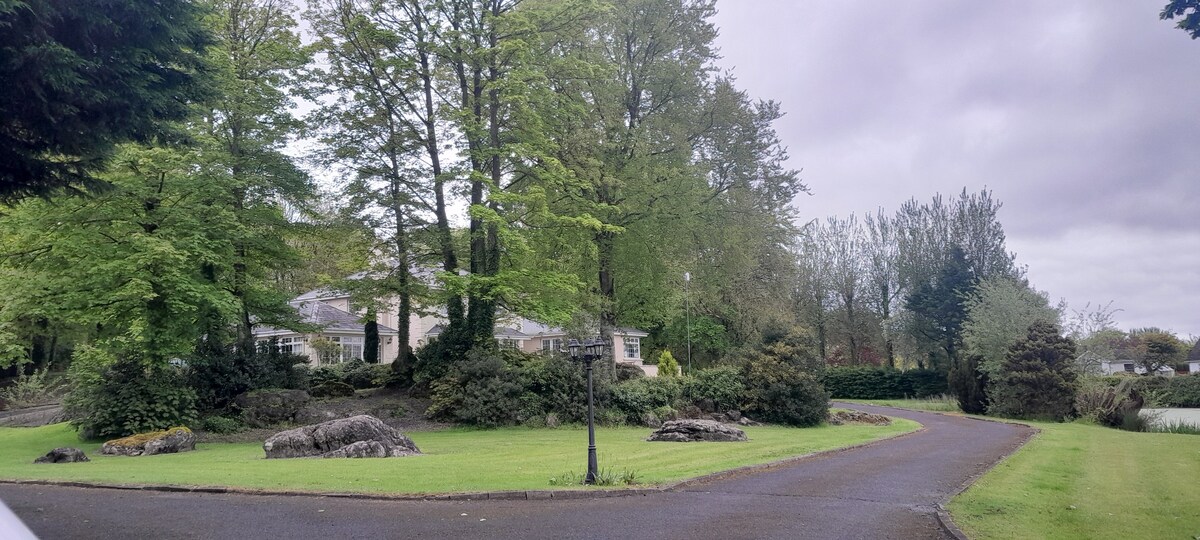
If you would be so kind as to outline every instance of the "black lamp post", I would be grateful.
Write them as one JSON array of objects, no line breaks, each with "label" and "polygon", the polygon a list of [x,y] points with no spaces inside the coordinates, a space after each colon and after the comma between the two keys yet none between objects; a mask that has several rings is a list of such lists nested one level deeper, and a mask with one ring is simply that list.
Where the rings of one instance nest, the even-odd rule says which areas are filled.
[{"label": "black lamp post", "polygon": [[568,344],[568,349],[573,360],[583,360],[586,369],[588,405],[588,434],[589,440],[587,462],[587,471],[584,482],[586,484],[595,484],[598,470],[594,428],[594,414],[592,365],[593,361],[602,357],[604,350],[604,342],[599,339],[590,339],[581,344],[578,340],[571,339]]}]

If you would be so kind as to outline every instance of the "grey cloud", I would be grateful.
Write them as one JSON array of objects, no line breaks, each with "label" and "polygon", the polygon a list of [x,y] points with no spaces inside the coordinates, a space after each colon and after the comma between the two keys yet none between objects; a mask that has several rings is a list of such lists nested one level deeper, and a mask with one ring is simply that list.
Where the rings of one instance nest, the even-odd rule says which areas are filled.
[{"label": "grey cloud", "polygon": [[[815,194],[795,202],[805,218],[897,207],[903,200],[989,187],[1005,205],[1001,216],[1020,263],[1028,264],[1034,284],[1076,304],[1115,299],[1129,319],[1200,334],[1200,285],[1190,253],[1200,251],[1200,184],[1193,169],[1196,141],[1200,139],[1200,43],[1157,17],[1163,0],[981,2],[933,1],[851,4],[839,1],[719,0],[722,62],[754,96],[780,100],[787,115],[777,128]],[[1152,248],[1171,245],[1155,269],[1131,264],[1128,259],[1145,253],[1117,255],[1112,241],[1094,231],[1128,232],[1121,240]],[[1086,259],[1094,268],[1083,273],[1073,264]]]}]

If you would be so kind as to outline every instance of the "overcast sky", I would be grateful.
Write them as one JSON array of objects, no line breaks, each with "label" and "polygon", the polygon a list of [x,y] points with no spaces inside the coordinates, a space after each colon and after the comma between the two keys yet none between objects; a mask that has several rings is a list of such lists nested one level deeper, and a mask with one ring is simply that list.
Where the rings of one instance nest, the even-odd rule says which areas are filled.
[{"label": "overcast sky", "polygon": [[1076,308],[1112,301],[1120,327],[1160,326],[1184,335],[1200,335],[1200,119],[1200,43],[1157,16],[1165,0],[950,1],[856,2],[837,0],[718,0],[721,62],[755,98],[779,100],[787,116],[777,123],[778,132],[813,193],[795,201],[804,219],[896,208],[905,200],[988,188],[1004,204],[1000,216],[1018,263],[1027,266],[1031,284]]}]

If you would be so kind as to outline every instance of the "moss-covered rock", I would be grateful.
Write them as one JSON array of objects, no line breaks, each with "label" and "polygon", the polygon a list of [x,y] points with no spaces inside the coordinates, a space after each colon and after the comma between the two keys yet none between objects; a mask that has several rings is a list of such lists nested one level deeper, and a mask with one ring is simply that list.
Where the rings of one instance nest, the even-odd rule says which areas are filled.
[{"label": "moss-covered rock", "polygon": [[112,455],[139,456],[181,452],[194,450],[196,437],[188,427],[178,426],[166,430],[142,433],[105,442],[101,450],[101,454]]}]

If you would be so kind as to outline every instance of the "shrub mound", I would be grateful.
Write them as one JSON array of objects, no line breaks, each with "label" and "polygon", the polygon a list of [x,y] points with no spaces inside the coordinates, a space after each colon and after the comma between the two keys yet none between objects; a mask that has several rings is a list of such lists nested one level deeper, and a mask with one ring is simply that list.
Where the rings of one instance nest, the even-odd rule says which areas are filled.
[{"label": "shrub mound", "polygon": [[947,382],[945,374],[934,370],[915,370],[901,371],[893,369],[876,367],[852,367],[832,367],[825,370],[823,382],[825,388],[833,398],[850,399],[891,399],[922,398],[939,396],[947,392]]}]

